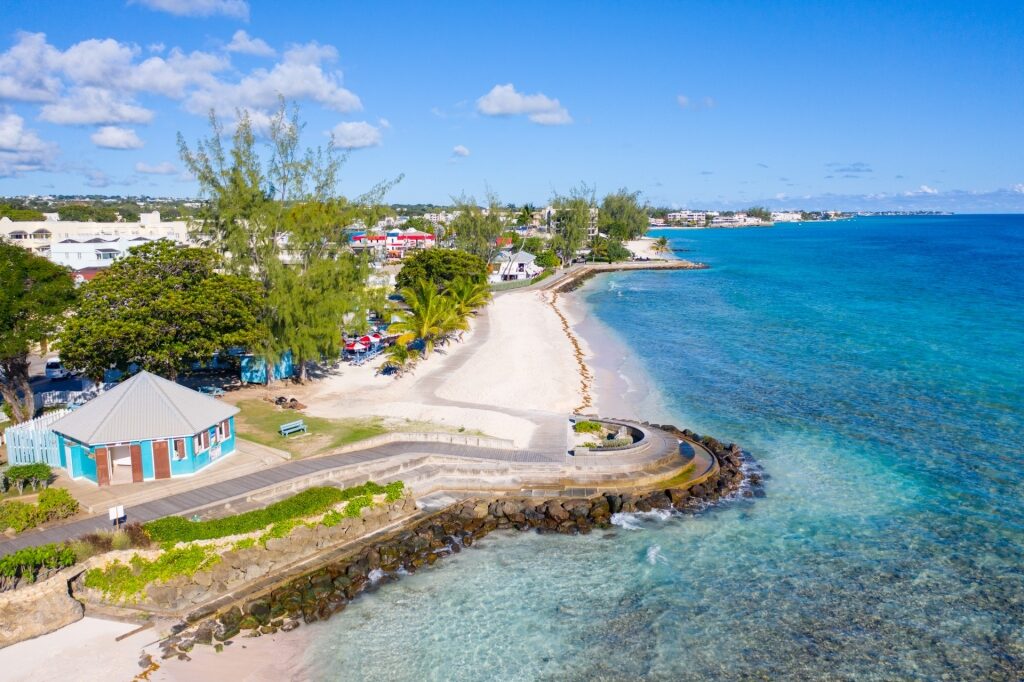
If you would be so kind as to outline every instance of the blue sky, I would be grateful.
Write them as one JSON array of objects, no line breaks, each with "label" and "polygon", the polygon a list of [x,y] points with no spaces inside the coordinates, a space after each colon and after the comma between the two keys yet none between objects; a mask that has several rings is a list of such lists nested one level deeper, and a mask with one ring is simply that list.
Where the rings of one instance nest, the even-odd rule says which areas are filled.
[{"label": "blue sky", "polygon": [[6,0],[0,47],[0,194],[84,192],[192,196],[196,186],[183,173],[174,138],[179,131],[191,142],[207,132],[206,112],[215,105],[229,126],[237,106],[263,121],[279,92],[301,104],[308,144],[335,142],[351,147],[341,189],[350,196],[403,173],[388,200],[444,202],[462,192],[481,198],[489,188],[507,202],[539,204],[583,181],[604,193],[623,186],[639,190],[654,204],[682,207],[740,207],[756,203],[806,208],[927,208],[966,211],[1024,211],[1024,2],[880,2],[466,3],[266,2],[262,0],[112,0],[107,3]]}]

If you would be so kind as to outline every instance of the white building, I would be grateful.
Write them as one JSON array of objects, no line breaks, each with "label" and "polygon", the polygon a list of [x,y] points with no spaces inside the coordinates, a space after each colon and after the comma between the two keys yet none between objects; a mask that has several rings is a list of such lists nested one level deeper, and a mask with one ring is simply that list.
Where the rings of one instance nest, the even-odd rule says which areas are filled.
[{"label": "white building", "polygon": [[529,280],[541,273],[544,269],[535,263],[535,255],[525,252],[510,253],[506,252],[499,252],[491,261],[493,269],[489,277],[489,282],[496,283],[510,281]]},{"label": "white building", "polygon": [[55,244],[70,239],[81,242],[93,238],[111,239],[115,240],[143,237],[149,240],[165,238],[181,243],[188,242],[188,227],[185,221],[162,222],[158,211],[140,214],[140,221],[107,223],[95,222],[61,221],[55,213],[45,214],[48,219],[41,221],[12,221],[6,217],[0,218],[0,237],[43,256],[48,256]]},{"label": "white building", "polygon": [[781,211],[779,212],[773,212],[771,214],[773,222],[798,222],[802,220],[802,215],[800,212],[790,211]]},{"label": "white building", "polygon": [[85,268],[109,266],[113,261],[125,256],[130,248],[147,243],[154,240],[146,237],[117,237],[83,236],[76,239],[69,238],[61,240],[53,244],[48,255],[49,259],[57,264],[69,267],[74,270]]}]

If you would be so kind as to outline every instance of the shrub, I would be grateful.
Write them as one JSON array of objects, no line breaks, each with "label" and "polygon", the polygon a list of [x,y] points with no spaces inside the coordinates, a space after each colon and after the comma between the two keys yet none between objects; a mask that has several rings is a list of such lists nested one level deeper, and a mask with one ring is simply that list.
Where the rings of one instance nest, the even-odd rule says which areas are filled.
[{"label": "shrub", "polygon": [[51,544],[25,548],[0,558],[0,576],[11,578],[24,577],[30,582],[34,581],[40,568],[60,568],[73,565],[76,560],[74,551],[67,545]]},{"label": "shrub", "polygon": [[7,501],[0,504],[0,532],[9,528],[19,533],[36,525],[35,519],[36,513],[34,505],[18,501]]},{"label": "shrub", "polygon": [[131,541],[127,533],[123,530],[116,530],[111,536],[111,546],[113,550],[125,550],[131,548]]},{"label": "shrub", "polygon": [[132,557],[128,564],[116,561],[102,569],[92,569],[87,572],[84,581],[87,587],[99,590],[109,598],[121,601],[135,601],[149,583],[163,582],[178,576],[192,577],[195,573],[217,564],[221,560],[214,548],[192,544],[181,548],[172,549],[153,560],[147,560],[137,555]]},{"label": "shrub", "polygon": [[384,486],[371,482],[342,490],[331,487],[317,487],[308,489],[293,496],[260,509],[218,519],[194,522],[178,516],[168,517],[144,524],[145,530],[154,541],[162,543],[171,542],[187,542],[220,538],[226,536],[254,532],[280,522],[312,516],[321,513],[342,502],[366,495],[370,496],[380,494],[401,496],[404,485],[400,481]]},{"label": "shrub", "polygon": [[94,545],[83,539],[74,539],[67,544],[74,554],[77,562],[80,563],[93,556],[99,553]]},{"label": "shrub", "polygon": [[359,516],[363,508],[371,506],[373,503],[372,495],[366,494],[368,495],[361,495],[353,498],[348,501],[342,513],[343,517],[355,518]]},{"label": "shrub", "polygon": [[255,539],[250,537],[251,538],[244,538],[238,541],[233,544],[232,549],[236,551],[250,548],[255,545]]},{"label": "shrub", "polygon": [[574,426],[574,431],[578,433],[597,433],[602,431],[603,427],[599,422],[587,420],[577,422]]},{"label": "shrub", "polygon": [[47,488],[39,494],[37,509],[40,523],[47,521],[67,518],[77,513],[80,505],[72,496],[68,490],[60,488]]},{"label": "shrub", "polygon": [[5,473],[10,482],[19,489],[19,494],[23,493],[26,486],[30,486],[35,491],[39,485],[47,486],[52,478],[52,470],[50,466],[44,463],[35,463],[31,464],[10,466]]}]

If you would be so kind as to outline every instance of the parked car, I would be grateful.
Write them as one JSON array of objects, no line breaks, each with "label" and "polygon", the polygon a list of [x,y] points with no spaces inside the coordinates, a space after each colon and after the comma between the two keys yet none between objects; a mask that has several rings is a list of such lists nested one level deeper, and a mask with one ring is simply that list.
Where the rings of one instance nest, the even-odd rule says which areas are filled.
[{"label": "parked car", "polygon": [[46,361],[45,368],[45,376],[49,379],[54,380],[70,378],[71,372],[64,367],[61,362],[59,356],[56,356]]}]

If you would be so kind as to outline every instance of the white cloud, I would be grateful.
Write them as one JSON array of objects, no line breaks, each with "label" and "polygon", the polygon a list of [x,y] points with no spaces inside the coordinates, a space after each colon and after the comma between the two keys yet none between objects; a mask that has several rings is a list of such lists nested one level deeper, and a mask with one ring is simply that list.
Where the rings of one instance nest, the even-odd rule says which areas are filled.
[{"label": "white cloud", "polygon": [[68,96],[55,103],[44,105],[40,113],[40,118],[47,122],[64,125],[81,125],[127,123],[147,123],[153,119],[153,112],[130,102],[119,99],[110,90],[94,87],[73,88]]},{"label": "white cloud", "polygon": [[325,71],[320,63],[335,60],[337,56],[335,48],[314,43],[290,47],[284,54],[282,61],[269,69],[255,69],[235,84],[217,80],[193,92],[186,102],[186,108],[193,113],[204,114],[213,109],[221,115],[232,116],[235,109],[272,109],[281,97],[290,100],[307,99],[343,113],[362,109],[362,104],[358,96],[341,86],[342,73],[338,71]]},{"label": "white cloud", "polygon": [[91,141],[97,146],[102,148],[127,150],[130,149],[138,149],[143,147],[144,143],[137,135],[133,129],[113,126],[105,126],[100,128],[90,136]]},{"label": "white cloud", "polygon": [[938,190],[935,189],[926,185],[922,184],[919,188],[918,193],[931,195],[938,194]]},{"label": "white cloud", "polygon": [[680,108],[690,110],[701,110],[714,108],[717,102],[711,97],[705,97],[695,100],[683,94],[678,94],[676,98],[677,103]]},{"label": "white cloud", "polygon": [[211,87],[218,83],[214,74],[229,68],[230,62],[226,58],[206,52],[196,51],[187,54],[174,47],[166,57],[150,57],[124,73],[118,84],[132,90],[155,93],[176,99],[183,98],[190,86]]},{"label": "white cloud", "polygon": [[24,118],[8,111],[0,110],[0,177],[9,177],[24,172],[49,169],[59,149],[55,144],[43,141],[34,131],[24,128]]},{"label": "white cloud", "polygon": [[225,48],[227,51],[258,56],[274,56],[277,52],[262,39],[250,37],[246,31],[239,29],[233,36],[231,41]]},{"label": "white cloud", "polygon": [[130,0],[131,3],[141,5],[153,10],[161,11],[180,16],[206,17],[220,15],[245,20],[249,20],[249,6],[247,0]]},{"label": "white cloud", "polygon": [[166,48],[165,44],[161,42],[156,42],[158,43],[153,43],[147,46],[147,50],[152,53],[157,54],[163,53]]},{"label": "white cloud", "polygon": [[331,136],[335,146],[345,149],[365,148],[380,145],[382,137],[380,129],[370,123],[364,121],[360,122],[342,122],[335,126],[331,132]]},{"label": "white cloud", "polygon": [[1024,183],[1019,183],[1017,184],[1016,184],[1011,187],[1011,191],[1018,193],[1024,194]]},{"label": "white cloud", "polygon": [[45,33],[19,33],[15,44],[5,52],[0,54],[0,100],[39,102],[51,101],[57,97],[62,87],[61,79],[52,72],[58,66],[61,53],[46,42]]},{"label": "white cloud", "polygon": [[156,164],[148,164],[144,162],[137,162],[134,168],[137,173],[160,175],[172,175],[178,172],[175,165],[170,162],[163,162]]},{"label": "white cloud", "polygon": [[453,155],[460,157],[468,157],[470,154],[470,150],[466,147],[460,144],[455,146],[452,151]]},{"label": "white cloud", "polygon": [[569,113],[557,99],[550,98],[541,93],[528,95],[517,92],[512,83],[502,85],[495,85],[491,91],[477,100],[477,110],[484,115],[499,116],[526,115],[530,121],[543,125],[560,125],[572,123],[572,119]]},{"label": "white cloud", "polygon": [[86,184],[90,187],[97,188],[107,188],[111,183],[111,179],[109,175],[103,171],[98,169],[90,169],[84,172],[87,178]]}]

